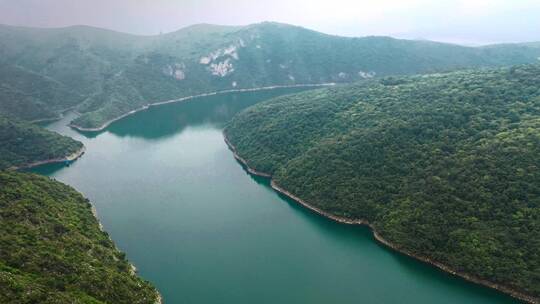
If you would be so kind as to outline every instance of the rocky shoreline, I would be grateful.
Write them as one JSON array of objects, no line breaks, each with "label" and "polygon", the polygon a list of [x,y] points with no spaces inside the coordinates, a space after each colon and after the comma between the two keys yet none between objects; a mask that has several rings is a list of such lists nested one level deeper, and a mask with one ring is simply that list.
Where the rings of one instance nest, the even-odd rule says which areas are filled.
[{"label": "rocky shoreline", "polygon": [[[97,209],[92,205],[91,208],[91,212],[94,217],[98,223],[99,227],[99,229],[103,232],[105,232],[104,227],[101,222],[99,218],[97,213]],[[130,275],[135,276],[136,276],[138,271],[135,265],[130,262],[128,262],[130,267]],[[162,297],[156,287],[156,298],[154,304],[162,304]],[[112,239],[110,235],[109,234],[109,239],[113,242],[115,247],[117,251],[121,251],[120,250],[117,246],[116,248],[116,244]]]},{"label": "rocky shoreline", "polygon": [[233,153],[234,157],[243,164],[248,172],[254,175],[260,176],[262,177],[271,178],[271,175],[263,172],[258,171],[249,167],[247,161],[238,155],[237,151],[234,145],[231,144],[228,139],[226,135],[224,133],[224,138],[225,142],[229,148]]},{"label": "rocky shoreline", "polygon": [[251,174],[271,179],[271,187],[276,191],[286,196],[309,210],[334,221],[344,224],[353,225],[361,225],[369,227],[372,231],[374,239],[383,245],[391,249],[437,268],[443,271],[471,282],[491,288],[511,296],[526,303],[535,304],[540,304],[540,299],[526,294],[509,287],[482,279],[470,274],[457,271],[448,266],[433,260],[431,258],[414,254],[387,240],[382,237],[371,223],[364,219],[353,219],[337,216],[322,210],[310,204],[279,186],[272,178],[271,174],[260,172],[250,167],[245,159],[238,155],[236,147],[232,144],[224,132],[224,141],[232,152],[234,156],[245,168]]},{"label": "rocky shoreline", "polygon": [[83,146],[82,148],[68,156],[61,158],[50,159],[31,163],[26,165],[10,167],[8,170],[16,170],[27,169],[46,164],[57,163],[68,162],[72,162],[76,160],[84,155],[86,148]]},{"label": "rocky shoreline", "polygon": [[97,132],[102,131],[106,128],[111,124],[117,121],[126,117],[147,109],[153,106],[156,106],[186,101],[198,98],[218,95],[230,93],[251,92],[269,90],[283,88],[291,88],[314,87],[319,87],[332,86],[337,85],[334,83],[323,83],[319,84],[308,84],[286,85],[281,85],[262,87],[255,88],[237,89],[225,90],[202,94],[189,96],[165,101],[148,104],[117,117],[110,120],[106,122],[100,126],[95,128],[87,128],[71,123],[69,126],[79,131],[88,132]]}]

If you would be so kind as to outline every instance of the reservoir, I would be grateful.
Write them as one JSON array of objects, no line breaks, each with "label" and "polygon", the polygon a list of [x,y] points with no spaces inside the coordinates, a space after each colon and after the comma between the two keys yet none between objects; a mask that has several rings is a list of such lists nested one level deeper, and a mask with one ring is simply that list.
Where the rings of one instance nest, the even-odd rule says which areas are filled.
[{"label": "reservoir", "polygon": [[45,126],[49,129],[82,141],[87,149],[85,155],[68,167],[61,164],[46,165],[32,170],[73,186],[91,200],[105,229],[121,250],[125,252],[143,278],[152,282],[162,294],[166,304],[188,303],[342,303],[391,304],[395,303],[428,304],[472,303],[479,304],[518,303],[512,298],[451,276],[432,267],[392,251],[377,243],[368,228],[339,224],[316,215],[274,192],[266,179],[250,176],[234,158],[224,142],[222,130],[234,114],[251,105],[274,96],[301,91],[296,88],[219,95],[194,99],[188,102],[153,107],[116,122],[100,133],[79,133],[65,126],[74,116],[69,114],[62,120]]}]

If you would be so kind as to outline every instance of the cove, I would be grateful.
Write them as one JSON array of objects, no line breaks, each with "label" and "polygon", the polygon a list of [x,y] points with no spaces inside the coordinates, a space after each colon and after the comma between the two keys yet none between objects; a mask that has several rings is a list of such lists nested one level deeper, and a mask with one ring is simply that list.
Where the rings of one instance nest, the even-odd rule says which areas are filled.
[{"label": "cove", "polygon": [[251,105],[272,97],[302,90],[295,88],[255,92],[235,93],[198,98],[188,102],[153,107],[118,121],[99,133],[79,133],[66,126],[74,115],[68,115],[62,120],[46,125],[50,129],[82,141],[86,147],[86,154],[67,168],[61,164],[45,165],[32,170],[73,186],[91,200],[105,229],[138,269],[141,276],[155,285],[164,297],[164,303],[451,303],[518,303],[510,297],[452,276],[379,245],[368,228],[340,224],[319,216],[278,194],[270,188],[268,179],[250,176],[235,159],[223,140],[222,129],[234,114]]}]

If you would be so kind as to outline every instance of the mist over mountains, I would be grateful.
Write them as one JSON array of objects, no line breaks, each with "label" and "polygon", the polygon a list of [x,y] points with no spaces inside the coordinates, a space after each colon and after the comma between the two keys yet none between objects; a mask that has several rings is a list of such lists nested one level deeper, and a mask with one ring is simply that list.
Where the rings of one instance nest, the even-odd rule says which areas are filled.
[{"label": "mist over mountains", "polygon": [[[74,109],[83,114],[73,123],[81,127],[94,128],[128,112],[152,103],[194,95],[218,91],[280,85],[317,84],[330,82],[346,83],[383,76],[441,72],[464,68],[491,67],[538,62],[540,51],[538,44],[511,44],[471,47],[427,41],[401,40],[388,37],[375,37],[351,38],[328,35],[300,27],[277,23],[266,22],[247,26],[220,26],[205,24],[195,25],[167,34],[151,36],[139,36],[85,26],[77,26],[55,29],[41,29],[5,26],[0,26],[0,38],[3,42],[0,46],[0,100],[0,110],[20,118],[31,120],[51,118],[68,109]],[[18,99],[16,106],[11,103]]]}]

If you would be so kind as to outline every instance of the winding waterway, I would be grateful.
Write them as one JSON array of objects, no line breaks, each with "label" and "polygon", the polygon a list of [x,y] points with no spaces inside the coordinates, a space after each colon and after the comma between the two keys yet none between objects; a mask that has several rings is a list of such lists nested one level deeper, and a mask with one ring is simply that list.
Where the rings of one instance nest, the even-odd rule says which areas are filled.
[{"label": "winding waterway", "polygon": [[237,112],[257,102],[275,96],[301,90],[297,88],[221,95],[195,99],[189,102],[154,107],[114,123],[103,132],[96,134],[81,134],[65,126],[74,116],[69,116],[46,127],[84,142],[87,148],[86,154],[69,167],[58,164],[42,166],[33,170],[74,186],[92,201],[105,228],[119,247],[137,267],[140,275],[154,284],[162,294],[166,304],[187,303],[401,303],[517,303],[513,299],[492,290],[466,282],[387,249],[375,242],[368,228],[339,224],[313,214],[274,192],[266,180],[250,176],[233,157],[223,140],[222,130],[227,121]]}]

